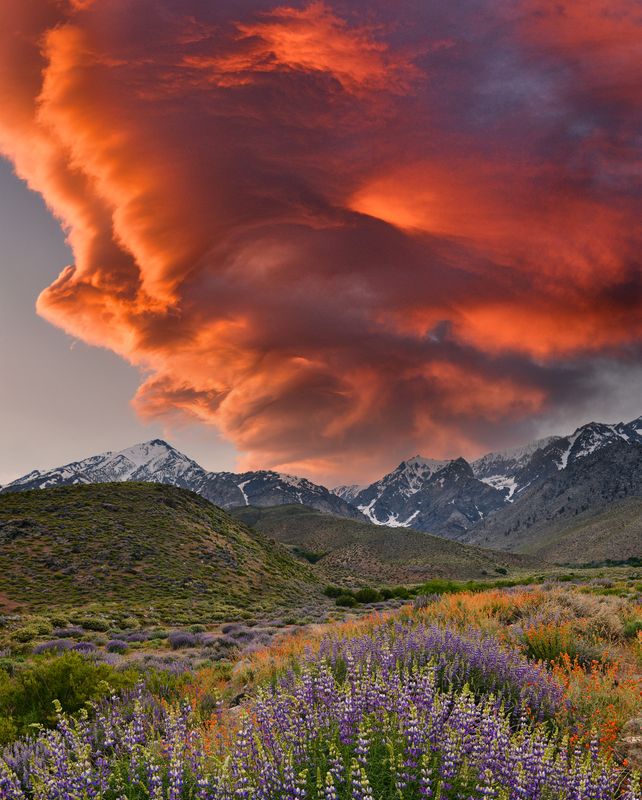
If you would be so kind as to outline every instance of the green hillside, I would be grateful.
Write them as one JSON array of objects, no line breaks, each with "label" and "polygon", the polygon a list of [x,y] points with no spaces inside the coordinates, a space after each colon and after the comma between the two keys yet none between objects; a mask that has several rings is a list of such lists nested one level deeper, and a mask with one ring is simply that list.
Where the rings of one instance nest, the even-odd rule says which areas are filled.
[{"label": "green hillside", "polygon": [[57,488],[0,495],[0,609],[5,612],[44,611],[53,607],[77,607],[87,603],[116,604],[157,614],[159,618],[175,620],[192,616],[189,609],[214,612],[264,602],[296,600],[304,593],[318,591],[317,580],[311,568],[199,496],[171,486],[147,483],[111,483]]},{"label": "green hillside", "polygon": [[300,505],[291,505],[265,508],[243,507],[230,512],[238,519],[286,545],[297,555],[314,563],[315,567],[329,578],[382,583],[418,583],[436,577],[459,578],[466,579],[497,575],[497,569],[513,572],[541,567],[541,560],[532,557],[488,550],[405,528],[394,528],[373,525],[331,516]]},{"label": "green hillside", "polygon": [[571,519],[537,526],[532,536],[517,543],[517,549],[557,563],[582,563],[611,561],[623,561],[642,558],[642,498],[632,497],[611,504],[609,508],[599,513],[591,511],[585,512]]}]

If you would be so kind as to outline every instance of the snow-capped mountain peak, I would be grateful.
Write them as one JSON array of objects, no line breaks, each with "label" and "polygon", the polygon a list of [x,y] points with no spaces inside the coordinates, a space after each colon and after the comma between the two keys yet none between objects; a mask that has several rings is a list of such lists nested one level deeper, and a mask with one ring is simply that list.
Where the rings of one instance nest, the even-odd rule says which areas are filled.
[{"label": "snow-capped mountain peak", "polygon": [[351,503],[358,494],[366,487],[360,484],[350,484],[348,485],[343,485],[335,486],[332,490],[334,494]]},{"label": "snow-capped mountain peak", "polygon": [[425,483],[429,480],[438,472],[448,466],[451,462],[447,460],[436,460],[416,455],[400,464],[392,473],[382,479],[383,484],[399,484],[400,491],[406,496],[414,494],[422,489]]},{"label": "snow-capped mountain peak", "polygon": [[164,441],[159,439],[137,444],[117,452],[109,451],[47,471],[34,471],[8,485],[4,490],[16,490],[32,488],[48,488],[58,485],[128,481],[133,480],[175,484],[187,488],[190,481],[204,473],[203,469],[196,463]]},{"label": "snow-capped mountain peak", "polygon": [[323,511],[352,518],[363,519],[362,515],[348,502],[309,480],[266,470],[238,474],[229,472],[210,472],[163,440],[155,439],[114,452],[110,451],[48,471],[35,470],[1,489],[3,492],[52,487],[62,485],[130,481],[140,481],[170,484],[196,492],[212,502],[224,508],[246,505],[276,505],[292,503],[301,503]]}]

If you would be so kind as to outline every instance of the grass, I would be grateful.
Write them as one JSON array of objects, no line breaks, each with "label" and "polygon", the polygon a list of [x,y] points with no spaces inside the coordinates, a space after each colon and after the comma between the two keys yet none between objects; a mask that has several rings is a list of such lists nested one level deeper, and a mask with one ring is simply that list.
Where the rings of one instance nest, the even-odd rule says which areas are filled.
[{"label": "grass", "polygon": [[382,585],[389,583],[417,584],[433,578],[450,579],[482,579],[487,576],[509,573],[513,575],[542,567],[542,562],[531,557],[489,551],[409,529],[377,526],[327,515],[301,505],[289,505],[267,508],[244,507],[231,511],[235,517],[288,547],[292,553],[315,564],[316,569],[329,580],[347,585],[360,583]]},{"label": "grass", "polygon": [[[121,617],[144,615],[179,624],[221,611],[224,615],[260,601],[298,600],[302,592],[317,592],[318,581],[313,572],[294,557],[205,500],[185,490],[157,484],[118,483],[68,487],[0,495],[0,604],[8,615],[20,610],[36,613],[48,610],[54,597],[57,609],[87,608],[79,624],[109,627],[109,621],[100,622],[100,607],[113,616],[118,606]],[[82,611],[69,611],[69,619],[78,618]]]}]

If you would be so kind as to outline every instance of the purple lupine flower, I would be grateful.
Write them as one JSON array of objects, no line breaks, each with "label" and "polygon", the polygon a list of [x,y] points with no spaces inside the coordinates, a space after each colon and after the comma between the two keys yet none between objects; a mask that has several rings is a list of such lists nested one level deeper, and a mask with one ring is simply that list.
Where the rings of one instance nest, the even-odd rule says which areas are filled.
[{"label": "purple lupine flower", "polygon": [[58,727],[8,749],[0,760],[0,797],[7,800],[81,798],[149,797],[153,800],[250,800],[302,800],[306,795],[309,770],[317,770],[317,794],[323,800],[351,797],[355,800],[371,800],[374,793],[368,777],[386,769],[385,783],[401,797],[487,799],[507,796],[512,800],[640,800],[638,777],[624,790],[625,772],[601,755],[598,742],[569,754],[567,742],[541,721],[560,705],[559,687],[542,671],[515,652],[477,633],[462,634],[424,625],[394,624],[351,639],[337,638],[324,641],[318,654],[308,653],[297,671],[288,672],[249,701],[233,744],[206,756],[197,721],[189,706],[163,706],[141,687],[97,703],[92,719],[82,715],[75,721],[59,714]]}]

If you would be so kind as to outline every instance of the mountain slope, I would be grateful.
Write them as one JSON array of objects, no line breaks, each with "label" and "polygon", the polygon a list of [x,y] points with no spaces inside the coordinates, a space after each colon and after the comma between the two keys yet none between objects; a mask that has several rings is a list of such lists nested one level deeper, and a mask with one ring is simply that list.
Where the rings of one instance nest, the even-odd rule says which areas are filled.
[{"label": "mountain slope", "polygon": [[438,461],[417,456],[402,463],[393,471],[380,480],[359,492],[351,502],[371,521],[379,525],[412,527],[418,530],[428,531],[455,538],[460,535],[482,517],[504,504],[506,494],[476,478],[469,464],[463,459],[448,461]]},{"label": "mountain slope", "polygon": [[632,497],[615,502],[602,512],[586,511],[570,519],[560,520],[557,525],[543,528],[527,549],[534,555],[553,562],[576,565],[610,561],[623,562],[631,558],[642,559],[642,497]]},{"label": "mountain slope", "polygon": [[[592,422],[575,430],[572,434],[541,439],[512,450],[488,454],[470,463],[462,458],[444,462],[415,455],[369,486],[345,485],[331,491],[308,480],[265,470],[242,473],[208,472],[162,440],[155,440],[115,453],[107,453],[45,472],[35,471],[3,488],[1,492],[94,482],[144,480],[171,484],[190,489],[223,508],[300,504],[349,519],[366,520],[389,528],[408,527],[462,541],[480,542],[502,549],[532,548],[520,541],[528,527],[530,539],[556,530],[564,519],[583,514],[582,519],[601,513],[621,497],[606,472],[613,470],[632,474],[626,486],[626,496],[642,496],[642,482],[636,485],[637,464],[642,458],[642,417],[629,422],[612,424]],[[581,508],[567,504],[555,510],[549,498],[551,484],[563,491],[576,481],[573,497],[582,497]],[[582,467],[588,462],[601,478],[590,477]],[[612,447],[618,455],[615,460],[608,454]],[[607,557],[619,559],[615,551]]]},{"label": "mountain slope", "polygon": [[489,453],[471,464],[476,477],[492,486],[509,488],[508,501],[515,502],[526,488],[558,472],[571,467],[592,454],[617,443],[627,446],[642,445],[642,417],[627,423],[608,424],[592,422],[580,427],[567,436],[555,436],[533,442],[523,447],[501,453]]},{"label": "mountain slope", "polygon": [[382,584],[401,583],[418,583],[434,577],[463,578],[479,578],[486,574],[496,574],[497,567],[514,571],[541,567],[541,562],[536,559],[469,546],[407,528],[376,526],[322,514],[302,505],[267,508],[240,508],[233,511],[234,516],[268,536],[289,546],[292,550],[314,561],[315,568],[326,574],[330,579]]},{"label": "mountain slope", "polygon": [[0,499],[0,605],[11,607],[18,604],[31,608],[45,607],[55,600],[56,606],[101,602],[114,602],[132,604],[194,603],[239,606],[265,598],[297,599],[303,591],[313,591],[317,581],[312,571],[281,548],[191,492],[165,485],[132,483],[108,483],[1,494]]},{"label": "mountain slope", "polygon": [[0,493],[69,485],[124,481],[139,481],[169,484],[194,491],[222,508],[228,508],[250,504],[258,506],[293,503],[304,503],[325,512],[362,520],[362,516],[352,505],[323,487],[305,479],[265,470],[237,474],[229,472],[209,472],[163,440],[157,439],[115,452],[108,452],[43,472],[35,470],[2,488]]},{"label": "mountain slope", "polygon": [[[404,462],[381,479],[355,493],[354,487],[338,487],[338,491],[377,525],[408,526],[458,540],[479,542],[499,548],[508,547],[506,528],[513,524],[509,520],[527,518],[535,507],[548,508],[547,486],[562,474],[570,481],[579,480],[578,493],[584,496],[583,503],[595,513],[601,513],[612,499],[612,492],[593,481],[588,492],[581,467],[588,459],[592,464],[611,463],[607,448],[617,446],[620,454],[627,453],[627,471],[641,457],[642,417],[627,423],[608,424],[592,422],[580,427],[568,436],[547,437],[508,451],[487,454],[470,464],[463,459],[443,462],[417,456]],[[544,511],[536,512],[544,517],[537,531],[553,524]],[[633,480],[626,491],[642,495],[642,484],[638,490]],[[618,469],[617,463],[608,468]]]},{"label": "mountain slope", "polygon": [[[585,562],[604,559],[622,560],[632,556],[642,556],[642,526],[635,521],[635,513],[642,508],[642,444],[617,438],[610,443],[574,458],[568,458],[565,468],[546,471],[538,481],[525,488],[518,501],[495,512],[461,537],[463,541],[512,551],[536,553],[557,561]],[[556,450],[563,457],[572,456],[574,447],[581,436],[585,450],[587,438],[582,433]],[[623,518],[627,519],[627,534],[608,536],[609,525],[621,530]]]}]

